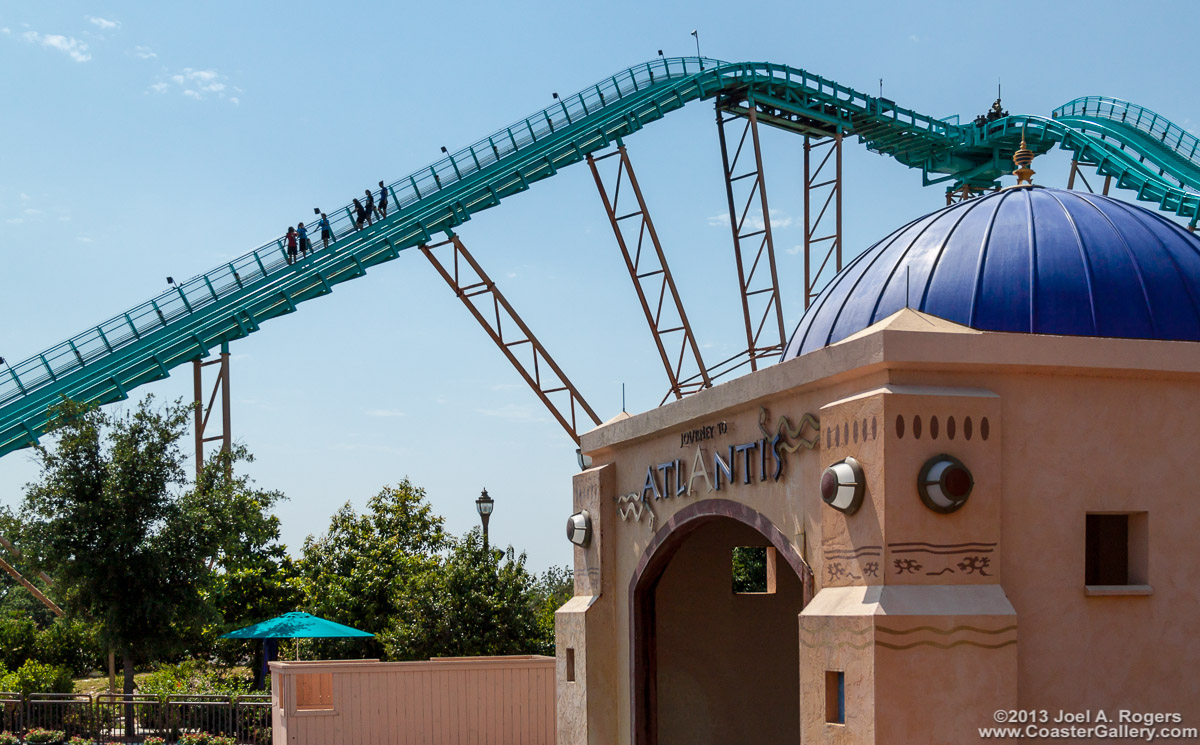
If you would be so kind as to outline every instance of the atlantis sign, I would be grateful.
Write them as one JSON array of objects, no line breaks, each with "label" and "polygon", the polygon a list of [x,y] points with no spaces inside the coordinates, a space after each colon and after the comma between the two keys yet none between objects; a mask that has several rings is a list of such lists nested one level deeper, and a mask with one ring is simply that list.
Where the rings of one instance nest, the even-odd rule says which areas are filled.
[{"label": "atlantis sign", "polygon": [[[717,491],[739,482],[747,485],[768,480],[779,481],[783,474],[788,456],[803,447],[812,450],[820,441],[819,420],[811,414],[804,414],[795,428],[785,415],[780,417],[773,432],[768,427],[769,416],[765,407],[760,407],[759,428],[763,437],[714,449],[709,462],[699,442],[718,438],[728,431],[726,422],[687,430],[680,434],[681,448],[694,444],[693,455],[687,459],[676,459],[647,465],[641,490],[617,497],[618,511],[623,521],[641,521],[642,513],[649,513],[648,528],[653,530],[655,519],[651,501],[697,495],[699,482],[703,484],[705,493]],[[804,437],[806,429],[812,429],[811,437]]]}]

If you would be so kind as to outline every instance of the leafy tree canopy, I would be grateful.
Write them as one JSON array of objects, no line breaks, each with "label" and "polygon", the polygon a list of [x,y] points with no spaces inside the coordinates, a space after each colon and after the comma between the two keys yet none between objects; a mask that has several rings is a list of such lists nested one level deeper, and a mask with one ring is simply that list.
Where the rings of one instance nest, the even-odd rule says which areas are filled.
[{"label": "leafy tree canopy", "polygon": [[538,605],[537,624],[538,628],[537,641],[537,652],[549,656],[555,655],[555,636],[554,613],[574,595],[574,581],[573,570],[566,566],[552,566],[539,577],[535,589]]},{"label": "leafy tree canopy", "polygon": [[124,662],[126,692],[132,692],[134,663],[184,654],[208,629],[221,625],[222,604],[237,614],[249,611],[254,602],[230,587],[229,573],[260,570],[273,561],[283,565],[277,520],[268,512],[282,495],[253,489],[245,478],[232,476],[233,464],[249,457],[243,449],[212,459],[192,490],[188,488],[179,444],[194,409],[179,402],[157,410],[150,395],[129,412],[112,414],[67,400],[52,410],[51,432],[58,446],[36,448],[41,480],[28,486],[21,515],[21,547],[35,568],[44,570],[54,579],[53,596],[71,615],[96,621],[103,646],[118,650]]},{"label": "leafy tree canopy", "polygon": [[[15,579],[6,572],[0,572],[0,618],[11,618],[34,621],[40,628],[54,623],[55,614]],[[0,547],[0,558],[13,567],[28,581],[44,594],[49,592],[47,584],[38,576],[26,560],[15,556],[4,547]],[[22,544],[20,521],[7,506],[0,505],[0,535],[16,548]]]},{"label": "leafy tree canopy", "polygon": [[[511,546],[504,550],[484,547],[479,529],[473,529],[454,543],[437,570],[424,573],[399,598],[399,611],[382,637],[389,659],[422,659],[459,656],[525,654],[545,652],[544,631],[538,624],[547,599],[540,593],[537,580],[526,568],[526,554],[516,554]],[[550,629],[550,648],[553,649],[553,625]]]},{"label": "leafy tree canopy", "polygon": [[202,629],[203,642],[217,644],[217,656],[228,662],[245,662],[246,643],[229,641],[217,642],[215,637],[222,633],[258,622],[295,609],[303,596],[294,564],[280,540],[280,521],[271,510],[286,497],[280,492],[258,489],[247,475],[236,473],[237,464],[253,462],[253,457],[244,446],[235,445],[232,450],[220,452],[206,462],[193,490],[184,496],[188,511],[198,522],[198,529],[209,535],[207,542],[214,550],[205,560],[211,574],[209,583],[203,590],[206,599],[218,612],[218,618]]},{"label": "leafy tree canopy", "polygon": [[[328,532],[317,538],[310,536],[305,542],[298,568],[304,591],[306,609],[316,615],[374,633],[382,631],[401,610],[401,599],[413,582],[439,565],[438,553],[448,547],[443,518],[433,512],[426,499],[424,490],[415,486],[406,478],[393,487],[386,487],[370,499],[365,512],[358,514],[348,502],[333,515]],[[316,645],[326,654],[366,648],[368,654],[378,655],[382,649],[374,639],[361,642],[324,642]]]}]

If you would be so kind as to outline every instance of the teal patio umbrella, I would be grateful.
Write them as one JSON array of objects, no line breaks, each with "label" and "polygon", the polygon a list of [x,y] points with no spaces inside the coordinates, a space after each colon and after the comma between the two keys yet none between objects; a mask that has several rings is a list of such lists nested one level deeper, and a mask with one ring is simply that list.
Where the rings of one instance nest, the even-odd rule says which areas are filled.
[{"label": "teal patio umbrella", "polygon": [[277,640],[284,638],[318,638],[373,637],[374,634],[302,612],[292,612],[240,629],[225,634],[220,638],[239,639],[262,639],[264,643],[262,674],[264,682],[268,671],[268,662],[273,657],[277,647]]},{"label": "teal patio umbrella", "polygon": [[220,638],[241,639],[319,638],[348,637],[373,637],[373,634],[302,612],[292,612],[237,630],[225,634]]}]

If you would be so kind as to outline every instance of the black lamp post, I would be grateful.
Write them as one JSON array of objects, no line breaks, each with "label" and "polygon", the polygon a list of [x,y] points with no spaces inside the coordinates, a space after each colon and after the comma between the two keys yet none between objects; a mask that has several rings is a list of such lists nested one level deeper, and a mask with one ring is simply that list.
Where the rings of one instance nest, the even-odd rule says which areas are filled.
[{"label": "black lamp post", "polygon": [[488,550],[488,527],[490,516],[494,507],[494,501],[488,494],[485,487],[476,501],[477,511],[481,518],[482,522],[484,549]]}]

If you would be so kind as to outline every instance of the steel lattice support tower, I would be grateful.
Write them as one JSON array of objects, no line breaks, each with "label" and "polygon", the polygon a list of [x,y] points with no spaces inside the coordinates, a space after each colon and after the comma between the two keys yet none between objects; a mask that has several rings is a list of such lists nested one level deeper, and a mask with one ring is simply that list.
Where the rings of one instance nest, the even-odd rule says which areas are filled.
[{"label": "steel lattice support tower", "polygon": [[[680,399],[685,395],[711,386],[711,380],[692,330],[625,146],[619,139],[617,150],[599,157],[588,155],[587,160],[593,174],[599,193],[668,377],[670,388],[666,396]],[[597,163],[614,157],[619,160],[611,188],[606,188]],[[621,212],[621,187],[627,184],[636,202],[629,212]],[[684,379],[685,360],[690,357],[694,374]],[[647,250],[646,239],[654,251]],[[636,233],[632,227],[636,220]]]},{"label": "steel lattice support tower", "polygon": [[[832,259],[835,274],[842,269],[842,154],[843,134],[839,132],[833,136],[821,139],[805,135],[804,146],[804,263],[805,271],[804,308],[808,308],[820,292],[822,275]],[[817,234],[828,216],[833,221],[832,232],[824,235]],[[813,201],[820,202],[820,207],[814,212]],[[831,205],[833,209],[832,216],[827,215]]]},{"label": "steel lattice support tower", "polygon": [[[421,251],[464,304],[575,443],[580,445],[581,413],[595,426],[601,423],[599,418],[482,268],[467,250],[457,235],[452,235],[449,240],[420,246]],[[453,245],[453,256],[450,270],[435,256],[434,249],[447,245]],[[523,345],[529,346],[528,362],[523,361],[514,350]],[[481,296],[490,296],[490,302],[486,299]]]},{"label": "steel lattice support tower", "polygon": [[[758,359],[782,353],[786,339],[781,305],[768,202],[763,171],[761,148],[754,101],[749,100],[745,109],[725,115],[722,103],[718,101],[716,114],[740,291],[747,338],[747,352],[751,369],[756,371]],[[738,117],[745,118],[745,125],[731,154],[726,129],[727,123]],[[738,169],[746,155],[747,137],[750,141],[752,156],[746,170],[739,174]],[[740,189],[745,193],[742,209],[738,209],[739,198],[734,193]],[[751,217],[753,207],[755,217],[761,219],[761,229]],[[742,185],[749,183],[749,190]]]},{"label": "steel lattice support tower", "polygon": [[[204,446],[206,442],[221,441],[221,451],[229,452],[232,446],[231,424],[230,369],[230,357],[228,343],[223,343],[218,359],[205,362],[200,359],[193,360],[195,436],[195,457],[197,478],[202,473],[204,462]],[[221,433],[210,437],[205,436],[215,406],[217,393],[221,393]],[[206,405],[203,396],[203,368],[219,364],[218,372]]]}]

